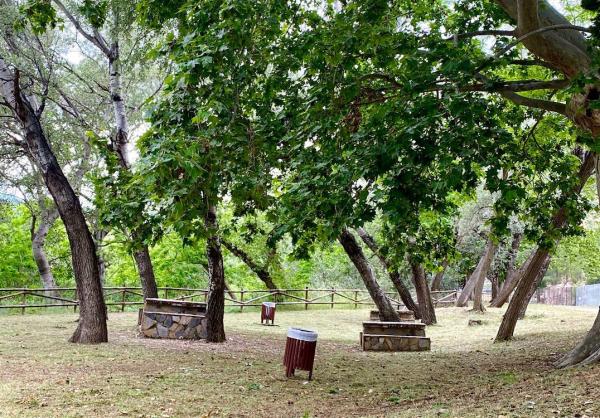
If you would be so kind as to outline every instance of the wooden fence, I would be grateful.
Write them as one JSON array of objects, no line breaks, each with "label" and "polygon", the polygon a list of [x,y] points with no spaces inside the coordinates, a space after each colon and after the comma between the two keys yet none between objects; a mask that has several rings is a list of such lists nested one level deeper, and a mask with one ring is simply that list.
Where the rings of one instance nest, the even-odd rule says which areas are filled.
[{"label": "wooden fence", "polygon": [[[337,306],[352,307],[357,308],[363,305],[374,305],[369,294],[365,289],[317,289],[306,288],[302,289],[252,290],[232,290],[225,293],[226,307],[239,307],[241,312],[246,307],[256,307],[267,301],[274,301],[279,305],[300,306],[307,310],[309,306],[327,306],[332,309]],[[53,289],[33,288],[0,288],[0,309],[7,309],[20,310],[23,315],[27,309],[37,309],[57,307],[71,307],[76,311],[79,304],[76,295],[76,288],[57,288]],[[143,305],[143,296],[141,287],[104,287],[104,294],[106,305],[124,311],[126,307]],[[160,287],[159,292],[159,297],[167,299],[173,299],[195,301],[207,301],[208,289],[203,289],[168,287]],[[446,306],[456,301],[457,291],[432,291],[432,297],[436,306]],[[399,308],[403,306],[396,293],[388,292],[387,296],[393,305]]]}]

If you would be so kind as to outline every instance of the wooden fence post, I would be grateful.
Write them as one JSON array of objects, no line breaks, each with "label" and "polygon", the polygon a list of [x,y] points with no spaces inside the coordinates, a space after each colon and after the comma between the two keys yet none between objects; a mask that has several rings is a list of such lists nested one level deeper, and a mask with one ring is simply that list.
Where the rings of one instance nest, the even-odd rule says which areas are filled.
[{"label": "wooden fence post", "polygon": [[240,292],[240,312],[244,311],[243,310],[244,304],[243,306],[244,296],[244,292],[245,294],[243,287]]},{"label": "wooden fence post", "polygon": [[121,307],[121,311],[124,312],[125,304],[125,299],[126,293],[125,289],[122,289],[122,293],[121,302],[122,302]]},{"label": "wooden fence post", "polygon": [[305,310],[308,310],[308,296],[309,292],[308,287],[305,287]]},{"label": "wooden fence post", "polygon": [[332,294],[331,292],[331,303],[330,308],[333,309],[334,307],[334,302],[335,290],[333,287],[331,290]]},{"label": "wooden fence post", "polygon": [[22,296],[21,300],[22,300],[21,302],[23,306],[21,309],[21,313],[23,316],[25,312],[26,298],[26,290],[25,288],[21,289],[23,290]]},{"label": "wooden fence post", "polygon": [[354,301],[355,299],[354,307],[355,309],[358,308],[358,292],[356,289],[354,292]]}]

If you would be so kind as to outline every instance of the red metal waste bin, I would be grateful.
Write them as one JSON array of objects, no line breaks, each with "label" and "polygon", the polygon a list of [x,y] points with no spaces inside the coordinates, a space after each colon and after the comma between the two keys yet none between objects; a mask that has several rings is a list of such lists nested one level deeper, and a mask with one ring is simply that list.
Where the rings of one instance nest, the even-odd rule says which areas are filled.
[{"label": "red metal waste bin", "polygon": [[273,302],[263,302],[261,308],[261,324],[263,324],[263,320],[267,325],[269,325],[269,321],[271,321],[270,325],[274,325],[274,320],[276,308],[276,304]]},{"label": "red metal waste bin", "polygon": [[316,348],[317,337],[317,333],[313,331],[297,328],[290,328],[288,331],[283,363],[286,367],[286,377],[290,377],[294,375],[296,369],[301,370],[309,371],[309,380],[312,379],[314,360]]}]

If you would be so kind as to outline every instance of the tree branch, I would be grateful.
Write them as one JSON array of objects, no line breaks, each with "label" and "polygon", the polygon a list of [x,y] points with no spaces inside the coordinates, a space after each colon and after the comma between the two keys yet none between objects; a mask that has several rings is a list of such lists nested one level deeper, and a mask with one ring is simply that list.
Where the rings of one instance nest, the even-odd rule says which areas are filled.
[{"label": "tree branch", "polygon": [[71,22],[79,33],[85,37],[89,41],[96,46],[106,55],[110,55],[110,50],[102,37],[96,29],[94,29],[94,33],[93,35],[87,32],[82,26],[78,19],[73,16],[69,11],[63,4],[60,0],[53,0],[54,2],[65,15]]},{"label": "tree branch", "polygon": [[499,91],[498,93],[509,100],[516,104],[545,110],[561,114],[567,117],[566,104],[552,101],[533,98],[523,96],[511,91]]},{"label": "tree branch", "polygon": [[528,32],[518,38],[514,41],[509,44],[494,55],[494,59],[498,58],[531,36],[538,35],[545,32],[553,30],[577,30],[577,31],[590,33],[592,30],[589,28],[584,27],[570,24],[557,24],[536,29]]},{"label": "tree branch", "polygon": [[484,30],[462,33],[456,34],[451,37],[446,39],[448,41],[459,41],[457,40],[481,36],[515,36],[517,31],[513,30]]},{"label": "tree branch", "polygon": [[[560,79],[558,80],[550,80],[546,81],[540,80],[529,80],[507,81],[496,82],[490,80],[484,83],[475,84],[461,87],[457,87],[459,91],[474,91],[497,92],[502,91],[515,92],[541,90],[553,90],[565,88],[570,84],[570,81],[565,79]],[[455,90],[456,86],[438,86],[444,89]]]}]

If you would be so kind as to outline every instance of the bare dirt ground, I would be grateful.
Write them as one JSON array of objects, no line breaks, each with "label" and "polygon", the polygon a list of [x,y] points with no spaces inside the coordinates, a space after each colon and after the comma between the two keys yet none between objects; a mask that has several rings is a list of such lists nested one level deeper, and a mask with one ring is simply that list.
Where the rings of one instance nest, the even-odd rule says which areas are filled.
[{"label": "bare dirt ground", "polygon": [[[258,417],[453,416],[600,416],[600,365],[556,371],[551,363],[575,345],[593,323],[597,309],[533,305],[526,319],[519,323],[515,341],[493,345],[493,341],[503,310],[491,309],[483,316],[457,308],[438,309],[440,324],[426,329],[432,340],[432,351],[427,353],[366,353],[359,350],[358,341],[361,322],[368,317],[368,310],[341,310],[277,311],[278,327],[262,327],[257,312],[226,313],[227,343],[221,344],[138,338],[136,327],[137,313],[109,314],[110,343],[97,346],[70,345],[67,340],[74,328],[75,314],[61,314],[0,316],[0,417]],[[286,379],[281,363],[287,326],[303,326],[319,331],[314,381],[307,382],[304,371],[295,379]],[[468,318],[483,319],[483,326],[467,327]]]}]

